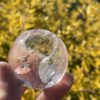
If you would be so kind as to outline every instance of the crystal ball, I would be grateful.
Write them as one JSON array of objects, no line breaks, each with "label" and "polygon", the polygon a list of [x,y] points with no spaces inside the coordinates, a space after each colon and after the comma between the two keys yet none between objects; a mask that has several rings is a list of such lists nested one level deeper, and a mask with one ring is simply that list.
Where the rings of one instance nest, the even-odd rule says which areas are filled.
[{"label": "crystal ball", "polygon": [[68,54],[65,46],[61,39],[58,37],[53,33],[47,30],[39,29],[32,29],[34,30],[29,30],[25,32],[24,32],[20,35],[18,37],[13,44],[9,52],[8,61],[11,66],[11,67],[14,71],[15,72],[18,79],[24,82],[24,85],[30,87],[34,89],[43,89],[51,87],[56,84],[61,80],[63,76],[66,71],[66,70],[68,63]]}]

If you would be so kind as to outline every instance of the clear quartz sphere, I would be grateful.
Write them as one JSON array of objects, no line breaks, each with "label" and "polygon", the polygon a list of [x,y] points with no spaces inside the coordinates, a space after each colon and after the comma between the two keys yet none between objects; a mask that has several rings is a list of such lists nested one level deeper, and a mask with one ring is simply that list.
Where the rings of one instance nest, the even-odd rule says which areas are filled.
[{"label": "clear quartz sphere", "polygon": [[68,63],[68,54],[65,46],[61,39],[59,38],[53,33],[49,31],[41,29],[33,29],[35,30],[30,30],[25,32],[20,35],[19,36],[15,41],[11,49],[10,50],[8,58],[9,64],[10,64],[12,68],[15,72],[18,78],[19,79],[24,82],[25,85],[30,87],[34,89],[43,89],[51,87],[56,84],[61,80],[63,76],[66,71],[66,70]]}]

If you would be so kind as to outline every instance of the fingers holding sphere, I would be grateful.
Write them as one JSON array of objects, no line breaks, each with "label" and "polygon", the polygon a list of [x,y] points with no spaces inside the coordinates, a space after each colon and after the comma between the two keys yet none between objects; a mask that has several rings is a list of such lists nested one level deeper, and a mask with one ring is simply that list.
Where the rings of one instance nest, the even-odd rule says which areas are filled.
[{"label": "fingers holding sphere", "polygon": [[72,75],[73,74],[67,73],[69,74],[65,74],[61,81],[57,84],[51,88],[45,89],[44,92],[43,92],[38,96],[36,100],[61,100],[64,95],[68,92],[72,85],[74,81],[74,79]]}]

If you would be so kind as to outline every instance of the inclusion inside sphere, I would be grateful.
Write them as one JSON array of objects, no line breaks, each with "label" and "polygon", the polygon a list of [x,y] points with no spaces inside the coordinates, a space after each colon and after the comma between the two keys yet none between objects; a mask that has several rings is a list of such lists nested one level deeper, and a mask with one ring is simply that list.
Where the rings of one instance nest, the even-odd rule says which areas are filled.
[{"label": "inclusion inside sphere", "polygon": [[33,29],[35,30],[30,30],[25,32],[18,36],[10,50],[8,58],[10,64],[12,68],[15,72],[18,78],[18,79],[22,80],[25,84],[25,85],[30,87],[34,89],[43,89],[51,87],[59,82],[63,76],[66,71],[66,68],[68,64],[68,54],[65,46],[61,39],[58,37],[53,33],[49,31],[41,29]]}]

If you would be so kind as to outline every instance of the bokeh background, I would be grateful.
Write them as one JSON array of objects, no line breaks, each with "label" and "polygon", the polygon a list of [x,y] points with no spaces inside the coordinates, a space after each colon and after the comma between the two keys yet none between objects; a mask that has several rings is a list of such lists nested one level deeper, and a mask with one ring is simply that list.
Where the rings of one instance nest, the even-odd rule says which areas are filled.
[{"label": "bokeh background", "polygon": [[[66,46],[68,50],[69,54],[69,63],[68,67],[67,72],[71,72],[74,75],[75,81],[73,86],[69,92],[63,99],[64,100],[100,100],[100,0],[0,0],[0,60],[3,61],[7,61],[7,56],[10,48],[13,42],[18,35],[26,30],[40,28],[49,30],[53,32],[59,37],[62,39]],[[33,100],[40,91],[28,89],[24,94],[22,98],[22,100]]]}]

